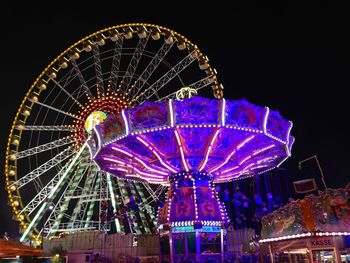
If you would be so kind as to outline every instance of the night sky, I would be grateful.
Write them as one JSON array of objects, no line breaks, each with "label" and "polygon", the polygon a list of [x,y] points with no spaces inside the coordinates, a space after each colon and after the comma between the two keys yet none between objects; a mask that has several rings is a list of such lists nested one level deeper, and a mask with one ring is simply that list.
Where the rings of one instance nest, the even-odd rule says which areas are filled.
[{"label": "night sky", "polygon": [[349,108],[349,97],[346,93],[350,86],[348,24],[345,6],[342,1],[333,1],[332,6],[285,6],[278,8],[268,8],[251,4],[230,7],[214,2],[210,5],[202,4],[191,7],[184,0],[162,3],[170,6],[166,8],[149,4],[138,4],[128,5],[119,3],[114,6],[98,3],[79,6],[59,6],[59,2],[51,4],[45,8],[37,6],[19,6],[15,3],[2,6],[0,17],[2,31],[1,42],[1,83],[2,99],[0,105],[1,126],[0,151],[1,160],[0,193],[0,236],[5,230],[13,236],[18,235],[17,224],[11,221],[10,209],[7,205],[7,195],[4,189],[4,163],[7,139],[13,119],[22,100],[36,78],[57,55],[69,46],[85,36],[103,28],[124,23],[141,22],[158,24],[172,29],[182,34],[198,45],[201,51],[209,57],[211,66],[217,69],[219,80],[225,87],[224,95],[228,99],[246,99],[253,103],[279,110],[286,119],[293,121],[292,135],[296,138],[291,157],[284,164],[291,181],[300,179],[304,176],[320,176],[316,163],[311,160],[306,163],[302,173],[297,168],[298,162],[316,154],[324,172],[327,186],[333,188],[345,186],[350,180],[350,175],[347,164],[350,157],[348,136]]}]

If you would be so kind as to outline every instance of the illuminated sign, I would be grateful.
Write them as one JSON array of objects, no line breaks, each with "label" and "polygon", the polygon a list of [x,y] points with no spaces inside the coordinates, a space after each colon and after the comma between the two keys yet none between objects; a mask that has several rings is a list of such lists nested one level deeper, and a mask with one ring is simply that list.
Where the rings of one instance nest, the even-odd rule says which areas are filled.
[{"label": "illuminated sign", "polygon": [[203,232],[219,232],[221,231],[221,227],[219,226],[203,226],[200,231]]},{"label": "illuminated sign", "polygon": [[319,239],[315,240],[311,240],[311,246],[332,246],[333,244],[332,245],[332,240],[330,239]]},{"label": "illuminated sign", "polygon": [[[193,225],[190,225],[186,226],[176,226],[172,227],[172,232],[175,233],[192,232],[196,231],[195,230],[195,227]],[[200,232],[219,232],[221,231],[221,227],[219,226],[203,226],[200,228]]]},{"label": "illuminated sign", "polygon": [[194,226],[174,226],[176,227],[172,227],[172,233],[190,232],[194,232]]},{"label": "illuminated sign", "polygon": [[93,129],[95,126],[96,125],[103,122],[107,117],[107,115],[102,111],[93,111],[88,117],[85,122],[85,126],[84,124],[85,129],[88,134],[91,134]]}]

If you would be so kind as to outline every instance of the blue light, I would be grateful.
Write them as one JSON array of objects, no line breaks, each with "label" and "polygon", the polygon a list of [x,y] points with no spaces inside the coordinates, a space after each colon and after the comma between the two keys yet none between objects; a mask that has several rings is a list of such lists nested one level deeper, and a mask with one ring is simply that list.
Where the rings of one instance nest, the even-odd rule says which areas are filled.
[{"label": "blue light", "polygon": [[219,226],[203,226],[200,231],[201,232],[219,232],[221,231],[221,227]]}]

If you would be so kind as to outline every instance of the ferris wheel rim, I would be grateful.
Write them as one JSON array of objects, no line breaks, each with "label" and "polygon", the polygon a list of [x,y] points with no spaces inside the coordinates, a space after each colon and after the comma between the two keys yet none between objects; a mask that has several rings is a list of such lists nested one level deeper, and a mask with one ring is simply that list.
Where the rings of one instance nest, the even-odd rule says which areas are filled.
[{"label": "ferris wheel rim", "polygon": [[[142,23],[131,23],[129,24],[123,24],[105,28],[87,36],[81,39],[70,46],[58,55],[39,75],[33,83],[24,97],[15,116],[14,120],[11,127],[6,150],[5,174],[6,180],[6,185],[9,197],[13,211],[16,217],[18,214],[18,209],[12,204],[14,196],[11,192],[9,187],[11,186],[10,173],[10,166],[9,162],[11,154],[11,147],[14,136],[15,135],[19,134],[18,138],[20,142],[16,145],[16,149],[17,153],[21,142],[23,130],[21,130],[16,134],[15,133],[16,127],[18,123],[20,115],[23,110],[33,91],[37,86],[42,79],[49,74],[49,72],[58,63],[60,59],[83,43],[83,42],[93,38],[111,30],[123,28],[128,27],[135,27],[142,26],[158,28],[171,33],[185,41],[185,43],[191,46],[197,50],[202,57],[204,55],[199,51],[198,47],[182,35],[173,30],[169,29],[165,27],[152,24]],[[221,89],[216,78],[216,72],[209,66],[209,70],[214,79],[214,85],[217,89]],[[34,220],[26,214],[24,219],[20,219],[20,223],[24,226],[29,222],[30,223]],[[22,199],[18,189],[16,191],[19,197],[18,201],[20,202],[19,207],[24,208],[24,204],[22,203]],[[66,163],[70,163],[73,158],[77,155],[77,150],[75,150],[75,154]],[[28,116],[26,116],[23,121],[23,125],[27,123]],[[16,170],[14,176],[16,183],[18,180]],[[73,137],[72,133],[70,136],[67,135],[66,137]],[[57,115],[54,123],[57,121],[58,115]],[[17,165],[15,162],[15,168],[17,171]],[[41,124],[44,124],[45,120],[43,120]],[[36,162],[36,167],[40,166]],[[51,132],[51,141],[53,135]],[[61,69],[56,67],[58,71]],[[59,131],[59,135],[61,135],[61,131]],[[37,141],[40,140],[38,136]],[[39,92],[38,96],[41,94]],[[59,137],[60,139],[63,135]],[[24,211],[22,209],[21,213]],[[35,104],[34,102],[31,103]]]}]

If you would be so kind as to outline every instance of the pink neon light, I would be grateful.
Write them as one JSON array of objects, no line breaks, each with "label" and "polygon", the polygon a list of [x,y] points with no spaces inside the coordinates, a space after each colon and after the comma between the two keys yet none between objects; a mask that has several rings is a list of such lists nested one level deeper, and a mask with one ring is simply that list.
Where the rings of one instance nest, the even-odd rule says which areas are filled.
[{"label": "pink neon light", "polygon": [[266,130],[267,124],[267,123],[269,112],[269,108],[268,107],[264,107],[266,108],[266,112],[264,118],[263,128],[263,132],[266,133],[267,129]]},{"label": "pink neon light", "polygon": [[236,147],[237,149],[237,150],[241,148],[242,147],[256,136],[254,135],[251,136],[246,139]]},{"label": "pink neon light", "polygon": [[266,147],[255,151],[252,155],[253,156],[257,155],[258,154],[271,148],[275,147],[275,144],[272,144]]},{"label": "pink neon light", "polygon": [[114,150],[121,152],[125,154],[130,157],[133,157],[133,155],[126,151],[116,147],[112,146],[111,148]]},{"label": "pink neon light", "polygon": [[103,160],[105,160],[116,163],[121,164],[121,165],[129,167],[138,173],[141,174],[152,177],[160,179],[158,178],[164,178],[164,176],[157,175],[148,173],[141,171],[137,168],[136,167],[125,162],[120,161],[116,159],[106,157],[102,157]]},{"label": "pink neon light", "polygon": [[205,166],[208,160],[209,154],[212,148],[212,146],[215,141],[220,130],[219,128],[214,135],[207,150],[206,155],[204,161],[199,169],[199,171],[203,171],[202,170]]},{"label": "pink neon light", "polygon": [[229,172],[238,168],[239,168],[239,166],[236,166],[232,167],[228,169],[221,172],[220,174],[223,174]]},{"label": "pink neon light", "polygon": [[250,155],[245,158],[240,162],[239,161],[239,165],[241,165],[252,157],[252,155]]},{"label": "pink neon light", "polygon": [[291,130],[293,126],[293,124],[290,120],[290,126],[287,133],[286,143],[287,155],[290,156],[291,154],[290,150],[288,146],[289,142],[289,138]]},{"label": "pink neon light", "polygon": [[110,147],[114,150],[121,152],[133,158],[139,162],[146,168],[151,171],[164,175],[168,175],[168,173],[157,170],[149,166],[143,161],[137,157],[133,155],[128,152],[114,146]]},{"label": "pink neon light", "polygon": [[126,111],[122,110],[122,116],[123,118],[126,131],[125,130],[126,134],[127,136],[129,133],[129,127],[127,118],[125,114],[125,112]]},{"label": "pink neon light", "polygon": [[236,149],[234,149],[227,157],[224,162],[221,163],[221,164],[209,171],[211,173],[217,170],[226,164],[230,159],[236,151]]},{"label": "pink neon light", "polygon": [[[226,164],[237,150],[238,150],[251,140],[256,136],[254,135],[252,135],[240,143],[228,156],[223,163],[222,163],[216,167],[211,170],[210,173],[215,171],[217,170]],[[230,169],[223,171],[223,173],[230,171],[239,167],[237,166]]]},{"label": "pink neon light", "polygon": [[168,175],[168,173],[157,170],[147,165],[147,164],[137,157],[134,158],[139,162],[145,167],[151,171],[153,171],[160,174],[164,175]]},{"label": "pink neon light", "polygon": [[180,152],[182,163],[184,167],[187,172],[189,171],[185,158],[181,143],[177,130],[174,130],[178,144]]},{"label": "pink neon light", "polygon": [[216,180],[217,182],[222,181],[226,181],[228,179],[234,179],[239,178],[241,174],[233,173],[231,174],[229,174],[225,176],[221,177]]},{"label": "pink neon light", "polygon": [[138,140],[143,144],[149,148],[158,159],[162,165],[174,173],[177,173],[178,171],[174,169],[170,166],[166,164],[154,149],[147,143],[141,138],[138,136],[135,138]]},{"label": "pink neon light", "polygon": [[273,144],[271,145],[270,145],[264,148],[260,149],[256,151],[252,154],[248,156],[239,163],[239,165],[241,165],[252,157],[262,152],[274,147],[275,145]]}]

